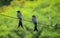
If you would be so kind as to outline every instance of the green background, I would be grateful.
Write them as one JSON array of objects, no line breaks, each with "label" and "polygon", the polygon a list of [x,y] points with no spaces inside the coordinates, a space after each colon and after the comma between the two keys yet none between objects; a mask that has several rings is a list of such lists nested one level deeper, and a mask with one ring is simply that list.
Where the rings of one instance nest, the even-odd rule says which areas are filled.
[{"label": "green background", "polygon": [[[60,24],[57,23],[60,23],[60,0],[11,0],[13,1],[9,0],[5,1],[7,0],[0,0],[0,38],[60,38]],[[18,25],[18,22],[17,15],[16,15],[18,10],[21,11],[23,18],[23,23],[24,29],[20,27],[20,28],[17,29]],[[34,29],[34,24],[33,24],[31,19],[32,17],[32,15],[36,15],[38,23],[38,32],[33,31]],[[57,27],[57,29],[55,29],[55,25],[58,24]]]}]

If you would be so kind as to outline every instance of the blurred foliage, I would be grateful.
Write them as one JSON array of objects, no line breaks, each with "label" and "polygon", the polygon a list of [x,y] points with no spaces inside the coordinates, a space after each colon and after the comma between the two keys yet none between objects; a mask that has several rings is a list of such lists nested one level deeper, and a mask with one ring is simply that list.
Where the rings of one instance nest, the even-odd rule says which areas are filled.
[{"label": "blurred foliage", "polygon": [[9,5],[12,0],[0,0],[0,6]]},{"label": "blurred foliage", "polygon": [[[0,38],[60,38],[60,0],[0,0]],[[17,10],[20,10],[22,12],[23,18],[23,23],[24,29],[21,28],[21,27],[17,29],[18,23],[18,19],[15,18],[17,18],[16,13]],[[33,31],[34,27],[33,23],[31,22],[32,20],[31,19],[32,15],[36,15],[38,23],[38,32],[35,32]],[[4,15],[1,15],[2,14]]]}]

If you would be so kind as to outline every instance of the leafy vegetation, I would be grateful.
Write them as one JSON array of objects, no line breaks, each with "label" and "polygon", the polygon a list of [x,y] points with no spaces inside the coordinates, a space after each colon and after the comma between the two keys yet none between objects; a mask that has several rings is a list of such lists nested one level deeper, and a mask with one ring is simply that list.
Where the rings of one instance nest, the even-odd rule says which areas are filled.
[{"label": "leafy vegetation", "polygon": [[[0,38],[60,38],[60,0],[0,0]],[[21,26],[18,30],[17,28],[18,24],[18,20],[16,14],[17,14],[16,11],[17,11],[20,10],[23,16],[23,23],[24,29],[21,28]],[[38,32],[35,32],[33,31],[34,27],[33,23],[31,21],[32,15],[36,15],[38,23]],[[8,1],[9,1],[9,2],[8,3]],[[7,5],[8,5],[8,6],[7,7]]]}]

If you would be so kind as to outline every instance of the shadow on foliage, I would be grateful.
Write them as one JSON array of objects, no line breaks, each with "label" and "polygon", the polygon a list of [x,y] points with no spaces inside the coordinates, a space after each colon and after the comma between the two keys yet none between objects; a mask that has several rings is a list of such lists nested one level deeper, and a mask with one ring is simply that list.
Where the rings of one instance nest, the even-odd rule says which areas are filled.
[{"label": "shadow on foliage", "polygon": [[2,6],[6,5],[6,6],[10,5],[10,4],[12,0],[0,0],[0,6]]}]

